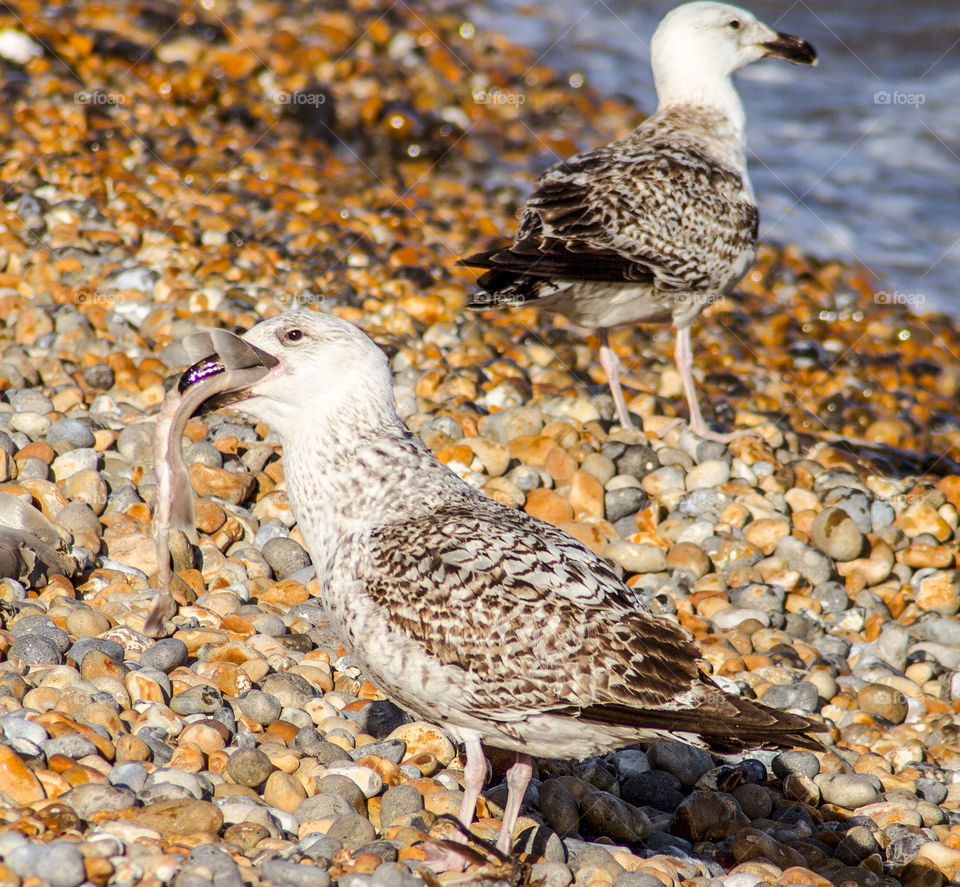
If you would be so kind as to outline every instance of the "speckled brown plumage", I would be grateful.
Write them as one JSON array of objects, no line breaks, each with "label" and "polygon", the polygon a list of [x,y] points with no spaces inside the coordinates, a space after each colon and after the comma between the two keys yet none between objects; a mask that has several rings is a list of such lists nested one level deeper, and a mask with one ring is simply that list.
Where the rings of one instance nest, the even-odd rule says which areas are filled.
[{"label": "speckled brown plumage", "polygon": [[[575,759],[653,737],[673,736],[721,750],[771,743],[816,747],[814,722],[725,694],[701,673],[693,637],[678,624],[640,609],[631,592],[603,560],[567,534],[520,511],[511,510],[475,490],[444,466],[404,427],[394,411],[390,372],[380,350],[345,320],[300,309],[258,324],[243,339],[276,361],[265,377],[239,391],[237,406],[274,428],[281,437],[288,495],[314,563],[330,623],[370,679],[399,704],[422,718],[438,723],[467,747],[469,785],[465,800],[470,816],[483,774],[476,764],[481,741],[519,753],[518,787],[530,776],[527,755]],[[198,383],[219,390],[209,377]]]},{"label": "speckled brown plumage", "polygon": [[559,162],[539,177],[526,203],[512,244],[468,256],[460,264],[486,269],[471,308],[530,302],[601,333],[600,362],[608,378],[620,423],[633,426],[620,386],[617,354],[609,347],[608,328],[624,324],[670,321],[677,329],[676,363],[682,379],[693,431],[707,436],[692,377],[691,322],[706,305],[731,291],[755,259],[758,230],[758,213],[745,161],[744,111],[730,77],[738,69],[765,56],[777,56],[801,64],[815,64],[817,55],[809,44],[774,31],[740,8],[718,3],[698,2],[678,6],[663,19],[651,40],[651,62],[658,99],[657,111],[626,137]]}]

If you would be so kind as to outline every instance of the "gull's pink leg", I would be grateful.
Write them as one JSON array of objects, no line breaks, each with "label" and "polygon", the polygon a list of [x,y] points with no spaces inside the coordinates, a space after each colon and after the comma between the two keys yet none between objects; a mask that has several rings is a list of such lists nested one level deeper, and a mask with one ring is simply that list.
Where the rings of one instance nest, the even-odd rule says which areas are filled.
[{"label": "gull's pink leg", "polygon": [[513,844],[513,834],[526,790],[532,776],[532,757],[517,752],[516,760],[513,766],[508,770],[506,778],[508,789],[508,794],[501,827],[497,843],[497,849],[508,856],[512,852]]},{"label": "gull's pink leg", "polygon": [[[458,814],[459,820],[468,831],[475,815],[477,802],[483,787],[486,774],[486,764],[479,738],[472,737],[465,740],[466,760],[464,768],[464,795]],[[469,861],[465,856],[452,847],[435,846],[427,847],[425,863],[436,873],[451,872],[460,872],[465,869]]]},{"label": "gull's pink leg", "polygon": [[479,739],[472,738],[465,740],[466,760],[464,768],[464,797],[457,817],[468,830],[476,813],[476,805],[483,787],[487,772],[485,759]]},{"label": "gull's pink leg", "polygon": [[[742,429],[726,434],[715,433],[707,426],[701,414],[693,373],[693,360],[690,325],[678,327],[675,348],[675,363],[681,377],[690,415],[689,429],[704,439],[722,443],[727,443],[755,432],[748,429]],[[661,432],[666,433],[669,428]]]},{"label": "gull's pink leg", "polygon": [[634,427],[621,389],[619,377],[619,359],[609,344],[609,330],[602,327],[599,331],[601,342],[599,353],[599,361],[606,374],[615,405],[618,418],[622,427],[630,430]]},{"label": "gull's pink leg", "polygon": [[676,338],[675,351],[675,364],[680,374],[690,416],[689,425],[690,430],[701,436],[706,436],[708,429],[703,419],[700,409],[693,374],[693,357],[691,343],[690,325],[678,327]]}]

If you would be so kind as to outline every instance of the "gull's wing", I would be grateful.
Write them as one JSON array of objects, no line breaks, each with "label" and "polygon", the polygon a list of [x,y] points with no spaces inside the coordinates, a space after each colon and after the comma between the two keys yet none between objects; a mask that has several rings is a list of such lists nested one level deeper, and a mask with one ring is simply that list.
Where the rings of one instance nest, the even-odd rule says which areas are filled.
[{"label": "gull's wing", "polygon": [[463,669],[479,677],[471,697],[459,702],[476,717],[508,721],[521,712],[538,710],[600,724],[693,732],[714,748],[738,747],[798,739],[811,723],[725,694],[699,671],[699,653],[690,634],[677,624],[637,609],[627,588],[601,559],[561,531],[521,513],[505,510],[486,515],[484,507],[448,506],[421,518],[374,529],[358,586],[385,615],[391,628],[419,644],[426,658]]},{"label": "gull's wing", "polygon": [[625,139],[581,154],[555,165],[539,179],[525,205],[513,245],[468,257],[462,263],[492,270],[479,281],[481,288],[510,282],[510,274],[549,279],[623,282],[650,282],[660,289],[705,290],[722,285],[731,265],[757,241],[758,214],[743,174],[711,159],[704,150],[689,141],[659,137],[655,128],[640,128]]}]

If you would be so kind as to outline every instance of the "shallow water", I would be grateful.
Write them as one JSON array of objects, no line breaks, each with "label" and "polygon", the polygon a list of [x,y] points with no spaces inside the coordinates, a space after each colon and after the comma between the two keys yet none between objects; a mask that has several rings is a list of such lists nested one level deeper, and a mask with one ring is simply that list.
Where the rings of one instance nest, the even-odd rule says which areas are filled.
[{"label": "shallow water", "polygon": [[[904,301],[920,310],[942,309],[960,318],[960,38],[960,3],[924,0],[904,6],[880,0],[804,0],[791,4],[770,0],[752,0],[749,8],[769,25],[811,41],[820,53],[820,65],[812,70],[773,60],[760,62],[740,72],[737,79],[747,112],[751,176],[761,210],[761,237],[774,242],[796,242],[803,250],[824,257],[841,256],[868,267],[877,277],[878,298]],[[671,0],[588,0],[581,4],[490,0],[473,15],[475,25],[500,31],[542,53],[541,60],[564,72],[579,73],[603,91],[628,93],[647,111],[655,106],[648,47],[649,38],[661,16],[676,4]]]}]

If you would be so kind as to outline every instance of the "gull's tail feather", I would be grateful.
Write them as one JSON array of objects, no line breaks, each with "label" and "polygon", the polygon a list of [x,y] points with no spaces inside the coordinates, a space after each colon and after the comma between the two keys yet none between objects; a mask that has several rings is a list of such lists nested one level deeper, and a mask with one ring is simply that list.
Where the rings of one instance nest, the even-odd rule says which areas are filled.
[{"label": "gull's tail feather", "polygon": [[716,752],[729,753],[764,747],[802,748],[816,751],[823,750],[823,744],[811,734],[828,730],[824,724],[802,716],[778,710],[754,701],[735,696],[722,690],[703,674],[694,691],[695,700],[682,705],[642,708],[627,704],[607,704],[591,706],[581,709],[580,718],[622,726],[634,726],[643,731],[671,734]]}]

